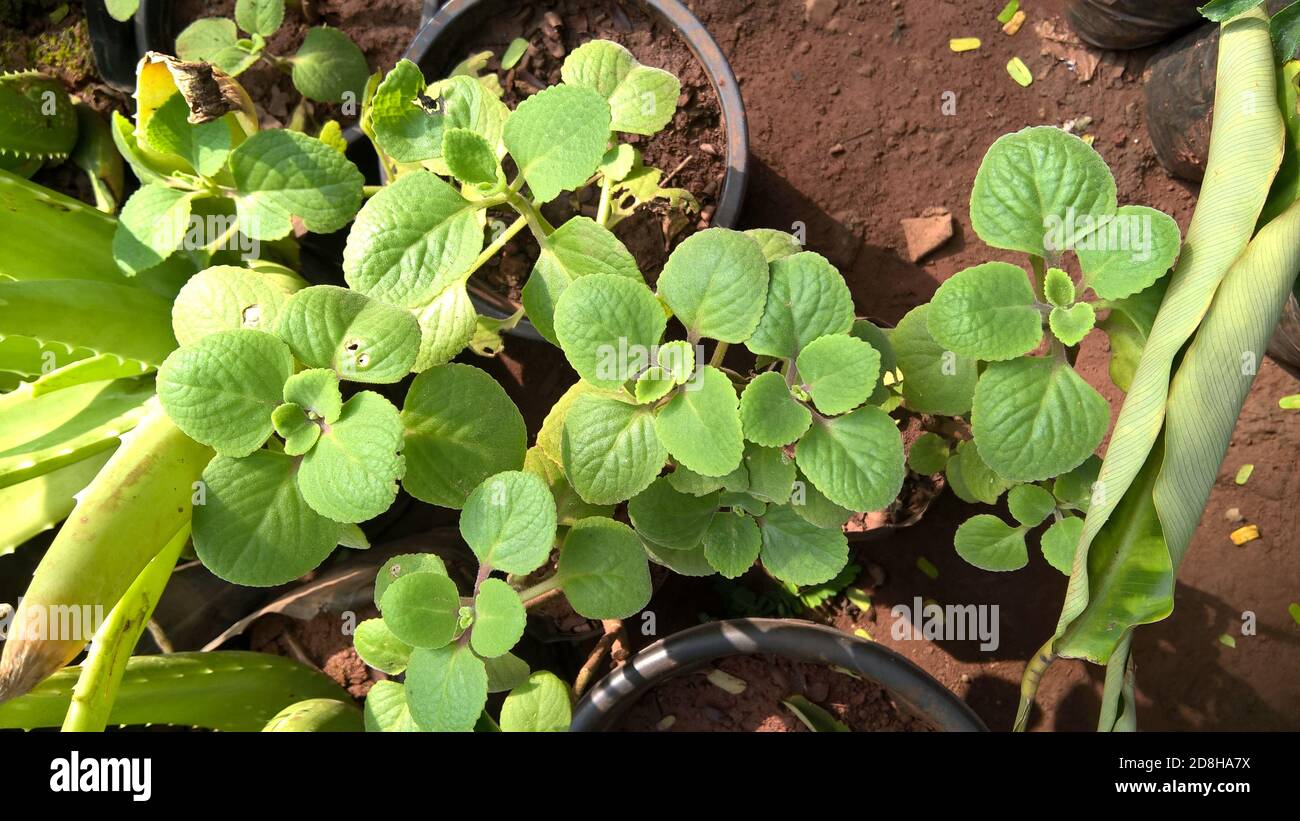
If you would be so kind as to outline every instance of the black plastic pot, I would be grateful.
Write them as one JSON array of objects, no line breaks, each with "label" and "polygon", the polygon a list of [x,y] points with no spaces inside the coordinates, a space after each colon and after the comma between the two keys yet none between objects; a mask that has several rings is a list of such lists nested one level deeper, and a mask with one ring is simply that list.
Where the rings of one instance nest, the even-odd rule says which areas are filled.
[{"label": "black plastic pot", "polygon": [[[738,222],[747,182],[748,150],[748,130],[743,101],[734,75],[726,58],[701,21],[680,0],[632,0],[653,16],[661,18],[684,40],[704,69],[719,101],[726,138],[726,170],[711,225],[733,228]],[[516,0],[448,0],[425,24],[404,56],[417,64],[428,77],[444,77],[464,56],[463,44],[476,33],[482,23],[491,17],[512,11],[517,7]],[[526,338],[543,339],[525,319],[512,333]],[[503,318],[502,310],[475,300],[476,308],[481,314]]]},{"label": "black plastic pot", "polygon": [[674,677],[730,656],[763,654],[847,669],[882,686],[908,708],[944,732],[983,732],[988,730],[976,714],[941,683],[902,656],[878,644],[806,621],[755,618],[710,622],[679,633],[650,645],[597,683],[576,706],[571,731],[608,731],[616,728],[623,714],[651,689]]},{"label": "black plastic pot", "polygon": [[136,43],[135,29],[132,22],[119,21],[109,15],[104,0],[91,0],[83,5],[96,68],[100,77],[112,87],[125,91],[133,91],[135,84],[135,70],[139,55]]}]

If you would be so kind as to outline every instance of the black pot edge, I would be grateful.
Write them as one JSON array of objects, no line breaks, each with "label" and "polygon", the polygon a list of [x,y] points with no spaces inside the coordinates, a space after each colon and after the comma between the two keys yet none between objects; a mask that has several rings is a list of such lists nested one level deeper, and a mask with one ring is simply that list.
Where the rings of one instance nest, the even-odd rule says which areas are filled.
[{"label": "black pot edge", "polygon": [[118,21],[110,15],[103,0],[89,0],[83,7],[95,68],[101,78],[110,86],[121,91],[133,91],[135,84],[135,71],[137,59],[134,28],[131,22]]},{"label": "black pot edge", "polygon": [[[748,129],[743,100],[735,77],[725,56],[703,23],[678,0],[638,0],[649,9],[663,17],[685,41],[703,67],[712,84],[721,108],[727,144],[727,169],[711,225],[732,228],[738,223],[748,180]],[[461,16],[471,12],[476,5],[486,0],[448,0],[420,29],[404,56],[424,69],[442,34]],[[539,341],[545,341],[528,320],[524,319],[507,334]],[[478,313],[495,318],[505,318],[500,310],[486,304],[470,294]],[[443,48],[440,53],[453,56],[460,52]],[[426,8],[435,1],[426,0]]]},{"label": "black pot edge", "polygon": [[705,623],[655,642],[599,681],[576,706],[571,727],[572,732],[606,731],[615,726],[625,710],[631,707],[643,694],[673,676],[695,669],[717,659],[738,655],[772,654],[795,660],[841,667],[852,670],[883,686],[906,705],[945,732],[987,732],[987,728],[970,707],[922,669],[894,651],[880,645],[825,626],[801,620],[750,618]]}]

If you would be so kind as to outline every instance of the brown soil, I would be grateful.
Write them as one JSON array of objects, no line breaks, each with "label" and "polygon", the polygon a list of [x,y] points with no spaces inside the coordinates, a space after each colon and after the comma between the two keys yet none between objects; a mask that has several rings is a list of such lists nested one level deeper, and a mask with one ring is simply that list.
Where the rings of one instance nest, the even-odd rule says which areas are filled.
[{"label": "brown soil", "polygon": [[[250,650],[289,657],[321,670],[356,698],[363,698],[375,680],[385,678],[384,674],[367,667],[353,648],[352,635],[343,633],[343,623],[337,613],[322,613],[307,622],[279,615],[268,615],[255,622],[249,632]],[[378,610],[372,606],[356,613],[356,623],[378,616]]]},{"label": "brown soil", "polygon": [[[807,728],[782,701],[794,694],[802,695],[854,731],[933,731],[926,721],[911,714],[876,683],[828,667],[769,656],[735,656],[720,660],[716,665],[674,677],[643,696],[620,721],[621,731],[705,732],[709,731],[808,732]],[[715,668],[746,683],[743,692],[736,694],[723,689],[707,678]]]}]

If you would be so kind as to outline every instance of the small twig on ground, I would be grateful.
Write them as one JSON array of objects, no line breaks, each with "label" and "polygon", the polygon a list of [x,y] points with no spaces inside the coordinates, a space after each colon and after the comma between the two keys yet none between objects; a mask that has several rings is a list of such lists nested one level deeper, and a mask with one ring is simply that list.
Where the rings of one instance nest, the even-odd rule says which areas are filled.
[{"label": "small twig on ground", "polygon": [[615,666],[626,660],[629,655],[629,651],[626,645],[626,637],[621,620],[603,620],[604,633],[577,674],[573,686],[574,698],[580,698],[595,677],[596,671],[607,654]]},{"label": "small twig on ground", "polygon": [[688,164],[694,159],[695,155],[691,154],[685,159],[659,182],[660,187],[665,187],[672,178],[678,174]]}]

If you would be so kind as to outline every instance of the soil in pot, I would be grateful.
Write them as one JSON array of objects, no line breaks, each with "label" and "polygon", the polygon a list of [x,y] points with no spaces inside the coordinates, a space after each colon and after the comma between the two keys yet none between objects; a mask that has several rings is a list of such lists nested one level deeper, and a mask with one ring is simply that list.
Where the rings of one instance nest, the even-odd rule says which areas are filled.
[{"label": "soil in pot", "polygon": [[794,695],[801,695],[853,731],[879,731],[932,732],[935,728],[925,719],[914,714],[877,683],[824,665],[805,663],[767,655],[728,657],[709,667],[679,675],[650,690],[623,716],[617,728],[624,731],[749,732],[805,732],[809,729],[784,702]]},{"label": "soil in pot", "polygon": [[[413,40],[421,19],[422,0],[307,0],[303,3],[287,4],[283,26],[268,40],[266,51],[277,56],[291,57],[301,45],[309,28],[320,25],[339,28],[353,40],[365,55],[372,71],[386,71],[392,68]],[[287,73],[262,61],[240,74],[239,80],[249,93],[262,115],[264,127],[280,127],[287,123],[300,97]],[[178,0],[172,12],[174,33],[179,33],[195,19],[217,16],[233,19],[235,0]],[[313,103],[320,122],[337,116],[345,126],[355,118],[340,116],[336,106]]]},{"label": "soil in pot", "polygon": [[[663,203],[647,204],[613,229],[640,264],[643,274],[653,283],[672,249],[689,235],[708,226],[725,173],[726,140],[720,104],[702,64],[667,23],[652,16],[637,3],[600,0],[560,0],[554,3],[528,3],[493,18],[461,49],[460,58],[490,50],[494,55],[486,69],[497,74],[505,91],[504,100],[512,110],[523,99],[561,81],[560,69],[567,54],[592,39],[607,39],[625,46],[641,63],[666,70],[678,77],[682,86],[675,117],[663,131],[651,137],[627,134],[619,137],[641,150],[645,164],[664,171],[663,187],[681,187],[691,192],[700,203],[700,214],[671,213]],[[510,243],[475,279],[489,286],[489,300],[510,311],[518,307],[521,290],[538,252],[532,240],[523,239]],[[564,197],[546,207],[547,216],[557,226],[576,213],[594,216],[597,204],[596,190],[586,190],[573,202]],[[502,68],[499,58],[516,37],[528,40],[529,50],[512,69]]]}]

